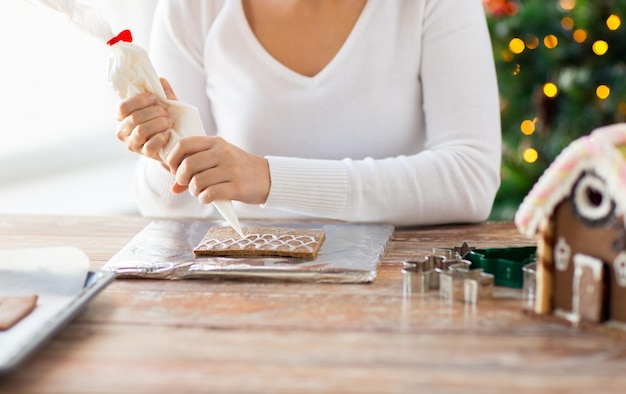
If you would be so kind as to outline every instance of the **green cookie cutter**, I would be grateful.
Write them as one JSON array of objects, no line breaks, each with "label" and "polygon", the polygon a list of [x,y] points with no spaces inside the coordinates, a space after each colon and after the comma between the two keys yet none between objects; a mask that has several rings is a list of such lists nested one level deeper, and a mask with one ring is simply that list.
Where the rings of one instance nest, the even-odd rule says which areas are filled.
[{"label": "green cookie cutter", "polygon": [[536,260],[536,247],[532,246],[527,247],[492,248],[484,249],[472,249],[466,254],[465,258],[471,262],[471,269],[482,268],[484,272],[493,274],[495,278],[495,285],[516,288],[523,288],[523,274],[522,267]]}]

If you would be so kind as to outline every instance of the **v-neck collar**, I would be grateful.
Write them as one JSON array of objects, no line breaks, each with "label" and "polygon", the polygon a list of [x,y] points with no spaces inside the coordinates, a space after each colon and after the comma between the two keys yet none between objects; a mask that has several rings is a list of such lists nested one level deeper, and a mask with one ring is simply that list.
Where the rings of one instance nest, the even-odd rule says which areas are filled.
[{"label": "v-neck collar", "polygon": [[357,20],[348,36],[338,51],[326,65],[316,74],[312,76],[308,76],[300,73],[290,68],[279,61],[266,50],[260,42],[252,30],[248,22],[243,6],[242,0],[236,0],[236,7],[237,19],[246,39],[257,56],[265,62],[271,69],[295,82],[307,85],[317,85],[340,64],[342,60],[345,56],[349,56],[350,48],[355,45],[354,41],[358,40],[366,26],[371,12],[373,0],[367,0]]}]

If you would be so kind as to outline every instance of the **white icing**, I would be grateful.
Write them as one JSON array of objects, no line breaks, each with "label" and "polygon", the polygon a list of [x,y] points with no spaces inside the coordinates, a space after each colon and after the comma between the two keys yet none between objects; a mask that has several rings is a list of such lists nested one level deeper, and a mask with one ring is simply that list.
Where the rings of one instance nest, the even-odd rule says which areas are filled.
[{"label": "white icing", "polygon": [[[586,174],[577,184],[574,193],[574,199],[575,207],[579,214],[585,218],[593,221],[602,219],[608,216],[611,212],[612,205],[610,196],[606,187],[606,183],[600,178],[591,174]],[[601,195],[601,201],[597,204],[590,200],[589,193],[591,190],[595,191]]]},{"label": "white icing", "polygon": [[560,271],[564,271],[567,270],[571,253],[571,248],[567,243],[564,237],[559,237],[554,249],[554,257],[556,269]]},{"label": "white icing", "polygon": [[231,238],[221,239],[209,239],[204,241],[202,245],[212,250],[228,249],[232,247],[237,247],[243,249],[253,245],[256,249],[273,250],[282,249],[286,248],[290,251],[294,251],[303,248],[310,252],[314,250],[312,246],[317,242],[314,237],[308,236],[304,236],[284,235],[278,236],[274,234],[247,234],[245,238],[239,239]]},{"label": "white icing", "polygon": [[617,284],[621,287],[626,287],[626,252],[620,252],[616,257],[613,262],[615,275]]},{"label": "white icing", "polygon": [[603,266],[603,262],[599,259],[585,254],[577,254],[573,257],[575,268],[575,273],[574,275],[578,276],[582,275],[583,268],[588,268],[592,270],[593,275],[595,281],[600,281],[602,277]]}]

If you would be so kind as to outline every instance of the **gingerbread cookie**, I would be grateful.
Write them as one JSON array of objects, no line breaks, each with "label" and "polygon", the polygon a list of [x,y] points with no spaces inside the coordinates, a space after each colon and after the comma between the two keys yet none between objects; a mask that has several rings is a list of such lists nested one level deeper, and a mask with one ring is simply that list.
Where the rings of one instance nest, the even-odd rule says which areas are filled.
[{"label": "gingerbread cookie", "polygon": [[315,258],[325,238],[325,232],[321,230],[260,227],[246,227],[242,229],[245,237],[241,238],[232,228],[215,226],[210,228],[206,234],[194,250],[195,256],[214,256],[237,257],[247,256],[268,257],[274,256],[281,257]]},{"label": "gingerbread cookie", "polygon": [[9,329],[33,311],[36,305],[38,299],[38,295],[30,295],[28,296],[0,296],[0,331],[7,330]]}]

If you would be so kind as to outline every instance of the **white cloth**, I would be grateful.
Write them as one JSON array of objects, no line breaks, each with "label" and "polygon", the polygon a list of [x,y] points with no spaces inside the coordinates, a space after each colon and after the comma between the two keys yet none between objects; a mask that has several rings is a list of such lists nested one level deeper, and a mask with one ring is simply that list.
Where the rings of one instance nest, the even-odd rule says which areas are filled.
[{"label": "white cloth", "polygon": [[[302,215],[362,222],[386,222],[398,225],[420,225],[438,223],[483,221],[488,215],[498,187],[501,149],[498,92],[489,36],[480,0],[369,0],[345,44],[328,65],[314,77],[302,76],[279,63],[260,45],[247,23],[240,0],[172,1],[160,2],[155,15],[150,57],[160,75],[169,79],[179,99],[198,107],[207,133],[218,135],[248,151],[269,158],[272,190],[264,207],[236,204],[240,217],[296,217]],[[210,216],[210,207],[202,206],[189,194],[174,195],[168,191],[173,179],[158,163],[143,158],[138,165],[136,192],[141,213],[148,216]]]}]

